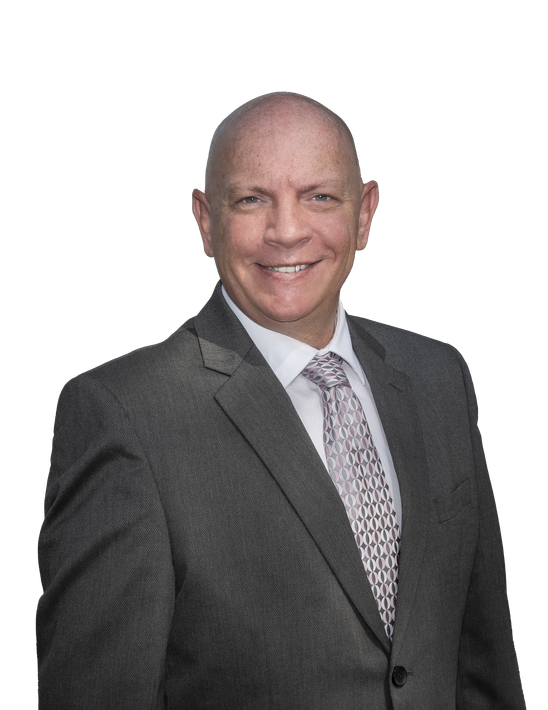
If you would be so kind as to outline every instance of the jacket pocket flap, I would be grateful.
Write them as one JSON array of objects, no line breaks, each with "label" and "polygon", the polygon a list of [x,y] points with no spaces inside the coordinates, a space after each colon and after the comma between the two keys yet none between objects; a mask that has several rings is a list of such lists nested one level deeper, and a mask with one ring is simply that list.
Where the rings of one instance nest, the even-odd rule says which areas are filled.
[{"label": "jacket pocket flap", "polygon": [[470,479],[468,478],[462,483],[450,494],[434,500],[439,522],[444,522],[454,517],[465,507],[471,503],[471,496]]}]

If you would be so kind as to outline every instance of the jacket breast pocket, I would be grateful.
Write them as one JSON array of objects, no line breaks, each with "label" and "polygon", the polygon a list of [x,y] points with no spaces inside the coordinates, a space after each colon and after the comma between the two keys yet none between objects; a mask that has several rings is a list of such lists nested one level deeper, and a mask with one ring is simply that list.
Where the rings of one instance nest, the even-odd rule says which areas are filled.
[{"label": "jacket breast pocket", "polygon": [[471,492],[470,479],[468,478],[462,483],[450,494],[434,500],[434,502],[439,522],[442,523],[449,520],[457,515],[466,507],[471,504]]}]

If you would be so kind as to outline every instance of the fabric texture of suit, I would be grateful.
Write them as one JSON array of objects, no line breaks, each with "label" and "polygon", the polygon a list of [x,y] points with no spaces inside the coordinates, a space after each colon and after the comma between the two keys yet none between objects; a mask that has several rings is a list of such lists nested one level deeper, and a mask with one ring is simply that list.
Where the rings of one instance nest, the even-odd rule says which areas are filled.
[{"label": "fabric texture of suit", "polygon": [[[475,397],[467,367],[453,347],[375,322],[348,316],[353,347],[367,375],[387,437],[401,489],[403,513],[398,595],[394,639],[390,647],[341,501],[286,392],[216,288],[210,303],[165,342],[136,351],[73,379],[63,390],[59,403],[39,554],[44,590],[37,617],[40,710],[200,710],[204,709],[381,710],[520,709],[524,707],[507,606],[501,539],[478,429]],[[395,666],[406,668],[407,681],[399,687],[391,679]]]}]

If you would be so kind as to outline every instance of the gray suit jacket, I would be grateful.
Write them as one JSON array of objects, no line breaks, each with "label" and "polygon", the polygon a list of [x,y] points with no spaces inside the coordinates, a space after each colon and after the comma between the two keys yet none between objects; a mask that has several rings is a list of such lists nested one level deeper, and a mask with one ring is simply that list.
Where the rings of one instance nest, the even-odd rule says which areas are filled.
[{"label": "gray suit jacket", "polygon": [[381,710],[519,709],[524,706],[511,632],[500,532],[476,422],[476,403],[467,367],[452,347],[411,333],[349,316],[354,349],[367,375],[387,437],[401,489],[403,526],[395,634],[390,647],[341,501],[286,392],[223,299],[219,287],[202,311],[164,342],[112,361],[69,382],[60,397],[39,553],[44,592],[37,611],[40,710],[200,710],[204,709]]}]

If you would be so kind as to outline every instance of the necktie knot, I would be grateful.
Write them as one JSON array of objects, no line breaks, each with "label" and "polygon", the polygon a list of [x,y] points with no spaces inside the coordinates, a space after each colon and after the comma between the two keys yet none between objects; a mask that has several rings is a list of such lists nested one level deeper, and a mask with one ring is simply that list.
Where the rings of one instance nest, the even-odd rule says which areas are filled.
[{"label": "necktie knot", "polygon": [[343,359],[335,353],[331,352],[322,355],[316,355],[303,370],[302,373],[305,377],[322,389],[328,389],[332,387],[344,385],[349,386],[349,382],[342,366]]}]

